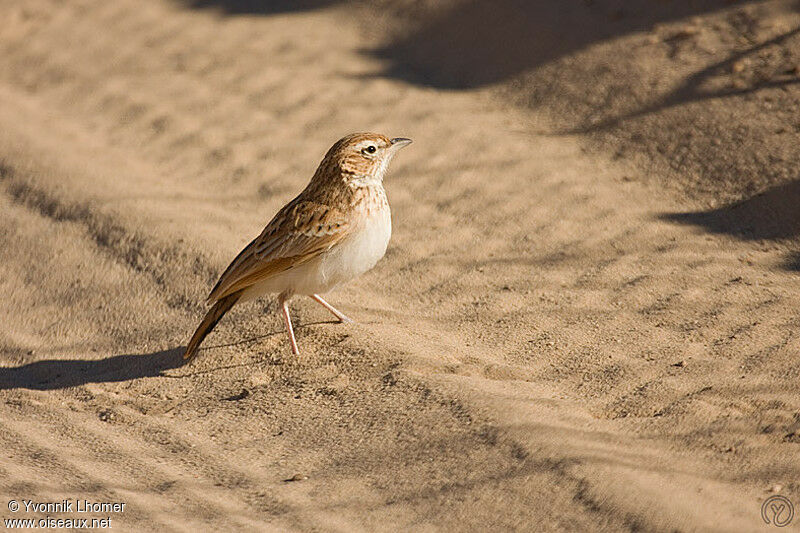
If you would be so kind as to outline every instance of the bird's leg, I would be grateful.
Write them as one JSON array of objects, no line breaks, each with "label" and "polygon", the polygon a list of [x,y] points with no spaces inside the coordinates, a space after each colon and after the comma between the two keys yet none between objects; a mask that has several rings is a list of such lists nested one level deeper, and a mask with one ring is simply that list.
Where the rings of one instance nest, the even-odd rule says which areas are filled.
[{"label": "bird's leg", "polygon": [[313,299],[324,307],[334,315],[340,322],[345,323],[351,323],[354,321],[348,317],[327,302],[320,296],[318,294],[314,294],[310,297]]},{"label": "bird's leg", "polygon": [[289,312],[288,297],[284,292],[279,295],[279,303],[282,309],[282,312],[291,343],[292,351],[294,355],[299,355],[299,351],[293,330],[293,328]]}]

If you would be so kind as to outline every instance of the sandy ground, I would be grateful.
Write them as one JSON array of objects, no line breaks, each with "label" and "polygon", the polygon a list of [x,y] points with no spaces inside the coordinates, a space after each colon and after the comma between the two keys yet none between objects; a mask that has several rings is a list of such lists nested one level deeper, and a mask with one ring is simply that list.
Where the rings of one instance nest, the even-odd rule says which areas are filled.
[{"label": "sandy ground", "polygon": [[[659,20],[632,21],[623,32],[539,32],[543,44],[580,33],[527,63],[492,43],[471,57],[436,41],[492,39],[462,22],[517,12],[509,0],[488,13],[453,1],[366,5],[332,2],[31,1],[2,3],[9,19],[0,29],[0,296],[5,325],[0,331],[0,517],[30,518],[43,514],[7,512],[5,500],[59,501],[65,498],[126,502],[126,511],[111,515],[113,528],[124,531],[273,530],[333,531],[514,529],[544,531],[762,531],[761,502],[774,492],[800,503],[799,280],[791,255],[797,232],[795,171],[764,176],[746,155],[759,147],[740,127],[767,128],[757,112],[765,96],[782,110],[796,94],[779,85],[740,94],[753,109],[723,95],[651,110],[593,131],[576,121],[587,105],[611,115],[624,106],[602,93],[611,76],[588,75],[593,60],[641,75],[645,65],[677,84],[702,61],[713,63],[730,50],[697,51],[684,42],[723,31],[743,8],[730,2],[697,2],[693,11],[656,1]],[[181,350],[205,309],[202,301],[222,268],[307,181],[328,145],[345,133],[367,129],[416,140],[394,162],[386,183],[393,210],[394,236],[386,257],[374,270],[328,298],[358,322],[339,326],[311,301],[292,302],[303,356],[294,358],[270,300],[237,307],[218,327],[193,365],[181,366]],[[755,2],[744,7],[756,14],[789,26],[796,20],[787,3]],[[797,130],[785,130],[768,139],[787,153],[781,163],[762,155],[759,164],[789,165]],[[726,122],[742,142],[713,144],[699,126]],[[588,3],[580,2],[549,22],[578,24]],[[685,151],[663,141],[695,132]],[[526,17],[502,30],[512,38]],[[706,30],[672,35],[686,24]],[[612,9],[609,21],[630,20]]]}]

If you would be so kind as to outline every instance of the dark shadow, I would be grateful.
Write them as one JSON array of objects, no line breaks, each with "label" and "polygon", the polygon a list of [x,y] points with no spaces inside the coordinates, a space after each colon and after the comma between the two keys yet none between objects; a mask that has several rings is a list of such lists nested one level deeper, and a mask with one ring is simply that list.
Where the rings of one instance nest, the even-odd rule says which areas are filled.
[{"label": "dark shadow", "polygon": [[570,133],[583,133],[612,128],[627,120],[639,117],[683,104],[711,99],[737,96],[755,92],[760,90],[800,84],[800,79],[793,71],[777,75],[771,79],[754,81],[743,87],[732,87],[716,90],[707,90],[703,88],[707,81],[715,76],[726,75],[733,69],[734,64],[749,56],[753,56],[773,45],[782,44],[793,37],[800,35],[800,26],[756,45],[732,54],[724,60],[714,64],[688,77],[677,87],[655,102],[632,112],[609,118],[590,125],[586,125],[567,132]]},{"label": "dark shadow", "polygon": [[800,179],[785,185],[776,186],[746,200],[725,207],[699,212],[675,213],[662,215],[663,219],[686,224],[700,226],[712,233],[731,235],[744,240],[776,240],[789,239],[800,235]]},{"label": "dark shadow", "polygon": [[[50,360],[36,361],[17,367],[0,367],[0,390],[24,388],[34,390],[54,390],[78,386],[90,383],[118,382],[147,377],[158,377],[179,378],[203,374],[225,369],[251,365],[251,362],[201,370],[180,375],[165,374],[165,371],[181,367],[188,364],[182,358],[186,346],[174,348],[149,354],[119,355],[97,360]],[[278,330],[229,343],[201,347],[199,352],[251,343],[280,334],[285,334],[285,330]],[[335,320],[320,320],[303,324],[295,324],[296,330],[315,325],[328,324],[340,324]]]},{"label": "dark shadow", "polygon": [[[743,240],[767,240],[774,241],[791,239],[800,236],[800,178],[787,184],[773,187],[746,200],[725,207],[699,212],[674,213],[662,215],[662,219],[683,224],[699,226],[712,233],[730,235]],[[795,252],[787,260],[785,265],[789,270],[800,271],[800,252]]]},{"label": "dark shadow", "polygon": [[8,368],[0,368],[0,390],[22,388],[36,390],[52,390],[73,387],[91,383],[115,382],[126,381],[140,378],[161,376],[164,371],[182,366],[184,362],[182,358],[184,347],[179,347],[148,354],[119,355],[97,360],[45,360],[32,362],[18,367]]},{"label": "dark shadow", "polygon": [[228,15],[266,15],[298,11],[305,11],[323,8],[340,2],[342,0],[178,0],[181,5],[197,9],[214,9]]},{"label": "dark shadow", "polygon": [[789,255],[786,259],[784,263],[784,268],[791,271],[800,272],[800,252],[794,252]]},{"label": "dark shadow", "polygon": [[440,10],[430,16],[416,15],[420,23],[374,53],[391,62],[385,74],[417,84],[448,89],[468,89],[499,82],[527,70],[544,64],[600,41],[639,31],[650,30],[654,25],[731,7],[739,2],[728,0],[710,0],[662,2],[627,2],[623,0],[562,1],[546,0],[465,0],[450,3],[451,7]]},{"label": "dark shadow", "polygon": [[[394,38],[382,47],[365,52],[388,61],[388,65],[381,74],[419,85],[443,89],[471,89],[504,81],[530,69],[546,64],[594,44],[632,33],[652,30],[655,26],[733,7],[757,3],[752,0],[714,0],[635,2],[620,0],[452,0],[439,7],[429,2],[425,8],[409,7],[402,9],[378,5],[373,8],[388,10],[391,18],[403,21]],[[704,85],[713,76],[730,73],[733,64],[745,57],[755,55],[772,45],[779,44],[800,33],[799,27],[781,35],[732,54],[727,58],[690,76],[674,90],[650,103],[616,116],[590,121],[561,133],[582,133],[611,128],[623,121],[689,102],[747,94],[755,91],[800,83],[800,78],[794,73],[777,74],[773,79],[752,80],[745,85],[716,90],[703,89]],[[338,0],[174,0],[192,9],[214,9],[229,15],[264,15],[320,9],[345,2]],[[664,41],[677,42],[686,37],[679,32]]]}]

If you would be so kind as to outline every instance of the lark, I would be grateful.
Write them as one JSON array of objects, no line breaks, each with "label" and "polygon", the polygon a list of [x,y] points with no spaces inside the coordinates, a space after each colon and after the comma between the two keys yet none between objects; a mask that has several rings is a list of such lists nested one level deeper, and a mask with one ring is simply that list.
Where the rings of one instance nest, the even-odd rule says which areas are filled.
[{"label": "lark", "polygon": [[240,252],[223,273],[208,297],[207,303],[213,304],[189,342],[183,357],[187,360],[193,358],[203,340],[234,305],[268,294],[276,294],[286,327],[293,354],[300,355],[293,329],[288,303],[292,295],[308,296],[331,312],[341,322],[352,322],[349,318],[326,301],[321,295],[369,270],[384,256],[391,234],[391,216],[383,181],[388,165],[398,151],[412,142],[406,138],[389,138],[375,133],[355,133],[340,139],[329,149],[306,188],[295,198],[280,210],[255,239]]}]

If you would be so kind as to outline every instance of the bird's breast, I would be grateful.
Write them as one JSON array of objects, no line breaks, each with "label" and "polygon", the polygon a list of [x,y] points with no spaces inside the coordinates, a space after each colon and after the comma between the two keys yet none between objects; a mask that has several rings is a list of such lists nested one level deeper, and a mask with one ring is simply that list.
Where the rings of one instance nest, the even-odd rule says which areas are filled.
[{"label": "bird's breast", "polygon": [[372,268],[385,254],[391,235],[391,216],[388,204],[380,209],[375,210],[355,227],[350,235],[325,254],[322,264],[324,277],[335,285],[350,280]]}]

